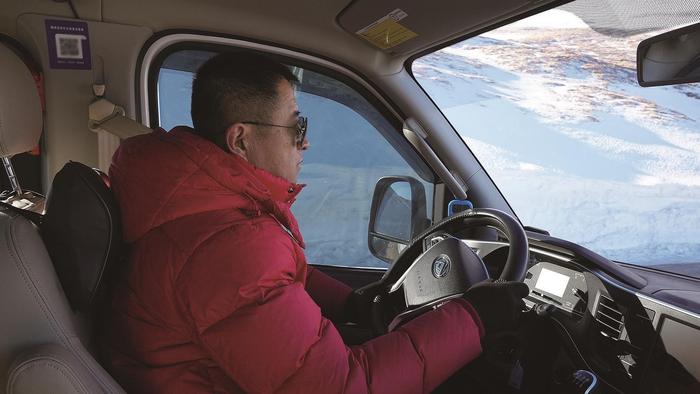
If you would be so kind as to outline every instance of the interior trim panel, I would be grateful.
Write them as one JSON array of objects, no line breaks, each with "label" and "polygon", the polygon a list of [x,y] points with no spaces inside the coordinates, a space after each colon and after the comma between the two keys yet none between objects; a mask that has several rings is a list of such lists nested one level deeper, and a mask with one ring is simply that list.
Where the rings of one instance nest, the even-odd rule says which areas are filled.
[{"label": "interior trim panel", "polygon": [[[551,250],[538,243],[536,247],[530,246],[530,260],[525,281],[529,286],[531,291],[525,302],[529,310],[552,321],[572,359],[580,361],[581,367],[594,371],[609,388],[620,391],[640,393],[697,392],[700,370],[697,365],[697,358],[700,353],[700,313],[664,301],[620,281],[598,268],[597,262]],[[503,242],[464,240],[485,262],[492,277],[496,277],[507,254],[507,244]],[[648,287],[653,290],[654,281],[651,277]]]}]

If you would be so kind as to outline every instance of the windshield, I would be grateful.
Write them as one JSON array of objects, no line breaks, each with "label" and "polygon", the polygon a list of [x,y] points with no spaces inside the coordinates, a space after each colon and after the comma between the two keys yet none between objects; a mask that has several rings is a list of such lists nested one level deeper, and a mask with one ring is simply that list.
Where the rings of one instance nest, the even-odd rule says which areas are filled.
[{"label": "windshield", "polygon": [[[554,236],[573,241],[615,261],[651,266],[700,278],[700,83],[642,89],[636,79],[636,47],[641,40],[679,26],[700,21],[700,11],[688,1],[662,2],[618,1],[612,10],[607,2],[582,0],[476,36],[416,60],[412,66],[413,73],[487,171],[524,224],[548,230]],[[651,3],[658,3],[664,9],[652,10]],[[648,10],[639,4],[651,4]]]}]

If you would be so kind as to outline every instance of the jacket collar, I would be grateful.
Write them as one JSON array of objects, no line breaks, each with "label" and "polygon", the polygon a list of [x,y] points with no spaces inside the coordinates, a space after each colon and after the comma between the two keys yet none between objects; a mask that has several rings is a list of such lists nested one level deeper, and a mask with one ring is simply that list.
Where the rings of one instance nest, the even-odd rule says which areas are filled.
[{"label": "jacket collar", "polygon": [[[270,214],[292,238],[298,244],[304,249],[305,245],[296,220],[291,211],[291,205],[305,185],[290,182],[265,170],[256,167],[240,156],[224,151],[214,144],[196,135],[193,129],[180,126],[167,133],[176,138],[182,137],[183,132],[191,136],[202,141],[201,143],[210,145],[209,153],[211,157],[202,164],[204,168],[214,180],[221,183],[224,187],[241,192],[253,200],[262,209],[262,213]],[[241,175],[249,180],[242,186],[239,179],[232,183],[231,180],[236,179]]]},{"label": "jacket collar", "polygon": [[237,155],[233,154],[229,154],[237,163],[239,167],[246,170],[243,172],[250,174],[256,189],[260,188],[266,198],[255,197],[266,212],[270,214],[290,236],[300,247],[305,248],[305,244],[299,229],[298,224],[290,209],[297,196],[305,185],[301,184],[292,183],[267,171],[254,166],[244,159]]},{"label": "jacket collar", "polygon": [[265,170],[255,167],[244,159],[237,155],[233,154],[233,156],[240,166],[249,168],[248,169],[267,190],[274,201],[291,205],[296,199],[296,197],[306,185],[304,184],[298,184],[290,182]]}]

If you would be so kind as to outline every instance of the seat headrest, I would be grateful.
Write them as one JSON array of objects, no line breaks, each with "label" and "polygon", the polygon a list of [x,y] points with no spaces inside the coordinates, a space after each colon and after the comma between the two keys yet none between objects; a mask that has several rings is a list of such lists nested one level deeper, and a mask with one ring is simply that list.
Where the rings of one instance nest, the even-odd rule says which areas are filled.
[{"label": "seat headrest", "polygon": [[55,177],[46,204],[46,212],[41,228],[43,239],[67,297],[73,310],[91,312],[93,306],[100,301],[103,292],[108,288],[109,280],[120,261],[122,250],[122,235],[120,215],[114,196],[108,186],[108,179],[105,174],[77,162],[68,162]]},{"label": "seat headrest", "polygon": [[28,67],[16,51],[8,46],[4,41],[0,41],[0,157],[6,157],[29,151],[37,145],[42,131],[43,123],[41,102],[36,83]]}]

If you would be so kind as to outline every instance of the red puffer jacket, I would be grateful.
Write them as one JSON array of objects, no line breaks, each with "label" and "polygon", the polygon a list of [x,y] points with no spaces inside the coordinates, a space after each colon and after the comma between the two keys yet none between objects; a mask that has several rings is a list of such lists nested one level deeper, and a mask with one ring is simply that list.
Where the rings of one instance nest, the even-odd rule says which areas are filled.
[{"label": "red puffer jacket", "polygon": [[129,392],[196,393],[208,392],[411,393],[428,392],[480,353],[480,325],[477,314],[465,300],[454,301],[362,346],[346,347],[334,326],[325,316],[337,315],[350,289],[307,267],[303,251],[304,245],[290,207],[301,188],[254,167],[181,127],[167,133],[162,130],[125,140],[114,157],[110,173],[114,191],[122,211],[125,239],[131,245],[128,265],[114,292],[110,320],[101,342],[112,372]]}]

